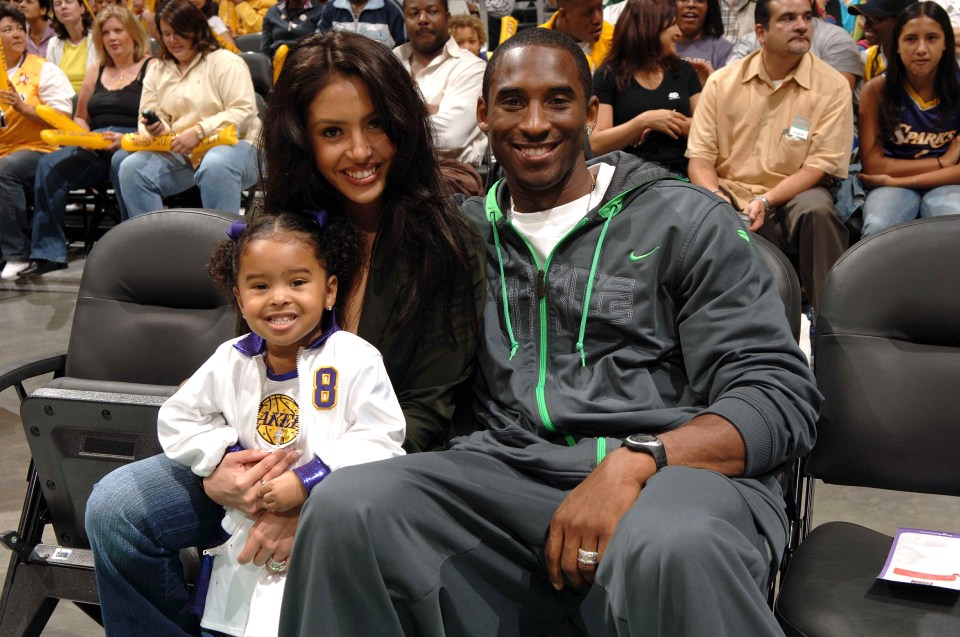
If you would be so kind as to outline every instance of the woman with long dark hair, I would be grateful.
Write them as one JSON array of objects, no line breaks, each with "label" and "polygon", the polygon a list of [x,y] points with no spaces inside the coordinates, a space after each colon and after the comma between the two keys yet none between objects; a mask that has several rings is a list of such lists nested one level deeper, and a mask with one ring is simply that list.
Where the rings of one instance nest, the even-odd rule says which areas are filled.
[{"label": "woman with long dark hair", "polygon": [[720,5],[720,0],[677,0],[678,19],[677,23],[682,35],[676,46],[677,55],[690,61],[699,63],[702,69],[701,80],[724,65],[734,45],[723,37],[724,31]]},{"label": "woman with long dark hair", "polygon": [[[389,49],[362,35],[332,31],[306,37],[292,46],[265,117],[261,154],[264,161],[264,215],[283,211],[311,215],[323,209],[332,222],[350,222],[361,235],[359,265],[341,277],[334,311],[340,328],[356,333],[379,349],[406,421],[406,452],[439,448],[449,436],[454,409],[471,376],[484,287],[481,238],[444,193],[429,132],[426,108],[412,78]],[[240,563],[286,563],[300,511],[278,514],[262,510],[260,487],[282,472],[294,458],[252,450],[227,453],[215,472],[203,480],[162,455],[122,467],[99,482],[87,504],[87,527],[96,562],[99,595],[107,634],[130,634],[146,623],[159,635],[194,629],[197,619],[188,613],[177,549],[209,543],[227,506],[259,517],[240,556]]]},{"label": "woman with long dark hair", "polygon": [[863,207],[863,235],[867,236],[887,227],[917,218],[960,213],[960,71],[954,54],[955,36],[945,10],[934,2],[921,2],[909,6],[899,14],[893,30],[893,52],[885,73],[864,85],[860,100],[860,140],[863,171],[860,177],[870,190]]},{"label": "woman with long dark hair", "polygon": [[[199,189],[204,207],[239,213],[242,190],[253,186],[257,178],[256,144],[261,128],[253,85],[248,67],[240,57],[220,47],[200,9],[186,0],[170,0],[160,7],[155,17],[156,27],[161,35],[159,61],[153,64],[144,79],[139,111],[155,114],[156,119],[140,118],[140,134],[155,137],[166,134],[175,134],[169,152],[137,151],[124,158],[118,170],[124,218],[163,209],[163,197],[183,192],[196,185]],[[203,139],[230,126],[234,126],[239,140],[236,145],[213,146],[195,165],[191,154]]]},{"label": "woman with long dark hair", "polygon": [[674,0],[630,0],[618,23],[611,50],[604,63],[594,74],[594,91],[600,102],[598,125],[589,141],[595,155],[622,149],[647,160],[659,163],[676,172],[685,174],[687,161],[684,154],[692,116],[701,90],[701,85],[693,66],[676,55],[676,44],[682,34],[677,24],[677,6]]}]

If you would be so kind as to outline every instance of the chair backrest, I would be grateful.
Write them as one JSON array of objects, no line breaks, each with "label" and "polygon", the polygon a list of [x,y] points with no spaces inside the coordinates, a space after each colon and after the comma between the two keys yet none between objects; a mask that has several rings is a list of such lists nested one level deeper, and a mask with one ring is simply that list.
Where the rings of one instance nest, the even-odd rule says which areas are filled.
[{"label": "chair backrest", "polygon": [[785,254],[769,241],[758,235],[752,233],[751,237],[764,261],[773,273],[788,323],[795,340],[800,339],[801,291],[800,284],[794,268]]},{"label": "chair backrest", "polygon": [[272,86],[272,61],[265,55],[258,52],[243,52],[239,55],[246,63],[250,72],[256,94],[268,101]]},{"label": "chair backrest", "polygon": [[235,39],[236,47],[242,52],[261,52],[261,33],[251,33],[237,36]]},{"label": "chair backrest", "polygon": [[956,470],[960,449],[960,345],[960,215],[921,220],[889,228],[856,244],[836,262],[826,282],[818,320],[816,375],[825,402],[818,424],[818,438],[807,464],[807,474],[831,483],[960,496],[960,471]]},{"label": "chair backrest", "polygon": [[213,352],[219,344],[235,335],[236,315],[228,299],[213,283],[205,269],[213,244],[226,236],[226,230],[239,216],[223,212],[194,209],[171,209],[142,215],[124,222],[109,231],[94,247],[86,261],[79,291],[67,355],[66,376],[84,379],[160,385],[176,385],[191,375]]}]

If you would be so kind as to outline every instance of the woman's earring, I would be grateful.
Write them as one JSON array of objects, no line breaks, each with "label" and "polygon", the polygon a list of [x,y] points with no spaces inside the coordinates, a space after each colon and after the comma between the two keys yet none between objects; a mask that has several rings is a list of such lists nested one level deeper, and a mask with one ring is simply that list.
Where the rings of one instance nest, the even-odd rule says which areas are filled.
[{"label": "woman's earring", "polygon": [[588,137],[592,135],[593,129],[589,126],[587,126],[586,129],[586,134]]},{"label": "woman's earring", "polygon": [[327,311],[332,311],[333,309],[333,305],[328,305],[326,308]]}]

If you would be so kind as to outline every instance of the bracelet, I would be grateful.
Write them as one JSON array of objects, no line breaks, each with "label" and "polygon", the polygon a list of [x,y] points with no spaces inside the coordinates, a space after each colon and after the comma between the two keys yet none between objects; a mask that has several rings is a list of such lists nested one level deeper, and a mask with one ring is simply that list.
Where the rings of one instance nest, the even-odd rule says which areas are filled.
[{"label": "bracelet", "polygon": [[204,131],[202,127],[199,123],[194,125],[194,128],[198,135],[201,140],[205,138]]},{"label": "bracelet", "polygon": [[944,167],[939,156],[936,158],[938,165],[941,169]]}]

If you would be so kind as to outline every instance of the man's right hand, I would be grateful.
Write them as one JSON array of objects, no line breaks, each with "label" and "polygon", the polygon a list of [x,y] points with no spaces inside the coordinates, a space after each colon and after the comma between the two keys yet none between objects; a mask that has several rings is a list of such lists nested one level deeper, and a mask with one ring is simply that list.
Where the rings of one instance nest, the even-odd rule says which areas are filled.
[{"label": "man's right hand", "polygon": [[206,495],[220,505],[240,510],[249,515],[255,515],[263,509],[259,496],[260,484],[279,476],[293,466],[300,456],[300,450],[286,448],[270,452],[252,449],[239,451],[226,454],[214,473],[203,479],[203,485]]}]

